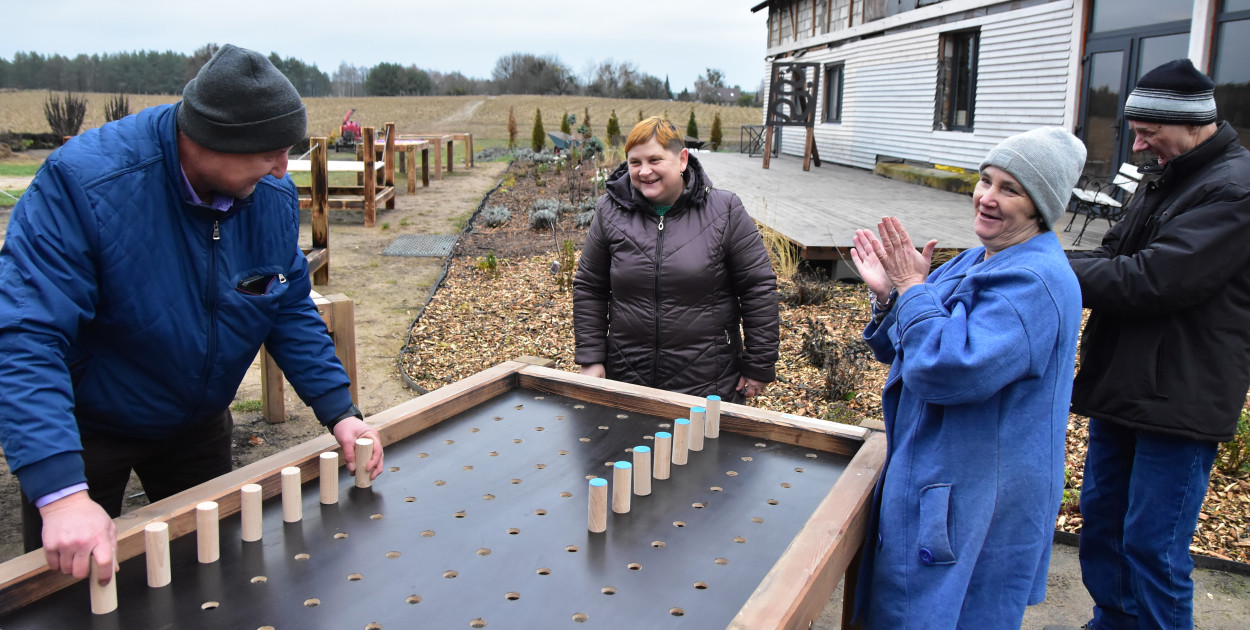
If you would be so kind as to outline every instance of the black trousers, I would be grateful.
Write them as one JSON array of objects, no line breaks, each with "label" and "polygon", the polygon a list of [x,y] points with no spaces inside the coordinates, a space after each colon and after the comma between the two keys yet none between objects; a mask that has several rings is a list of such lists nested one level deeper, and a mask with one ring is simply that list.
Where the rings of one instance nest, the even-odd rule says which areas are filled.
[{"label": "black trousers", "polygon": [[[232,416],[227,408],[197,428],[169,438],[158,440],[93,436],[83,438],[83,454],[89,497],[103,507],[111,518],[120,516],[126,486],[133,470],[139,479],[149,500],[155,502],[231,471],[232,467]],[[27,553],[42,546],[42,518],[32,501],[23,494],[22,499],[23,543]]]}]

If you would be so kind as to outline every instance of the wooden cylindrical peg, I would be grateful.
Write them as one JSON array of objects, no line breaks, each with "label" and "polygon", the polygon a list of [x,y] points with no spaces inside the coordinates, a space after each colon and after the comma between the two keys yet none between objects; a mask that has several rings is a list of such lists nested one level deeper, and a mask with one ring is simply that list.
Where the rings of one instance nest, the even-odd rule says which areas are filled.
[{"label": "wooden cylindrical peg", "polygon": [[652,455],[650,447],[646,446],[636,446],[633,450],[633,490],[635,495],[642,496],[646,496],[651,494],[652,465]]},{"label": "wooden cylindrical peg", "polygon": [[370,488],[372,481],[367,470],[367,465],[372,456],[374,447],[373,440],[368,438],[358,438],[355,443],[355,486],[358,488]]},{"label": "wooden cylindrical peg", "polygon": [[111,565],[107,569],[109,580],[106,585],[100,586],[99,581],[100,575],[93,556],[90,560],[89,579],[89,591],[92,614],[101,615],[113,612],[117,607],[116,578]]},{"label": "wooden cylindrical peg", "polygon": [[218,506],[217,502],[208,501],[197,504],[196,511],[197,535],[197,552],[199,562],[206,564],[216,562],[220,556]]},{"label": "wooden cylindrical peg", "polygon": [[689,450],[694,451],[702,451],[704,446],[705,428],[705,408],[697,406],[690,408],[690,415]]},{"label": "wooden cylindrical peg", "polygon": [[302,518],[302,501],[301,472],[298,467],[286,467],[281,470],[281,489],[283,516],[284,522],[290,523],[299,522]]},{"label": "wooden cylindrical peg", "polygon": [[320,480],[320,503],[328,505],[338,503],[338,452],[325,452],[320,455],[320,466],[319,470]]},{"label": "wooden cylindrical peg", "polygon": [[258,484],[245,484],[240,491],[241,529],[242,540],[246,542],[254,542],[260,540],[263,534],[263,488]]},{"label": "wooden cylindrical peg", "polygon": [[596,533],[605,532],[607,522],[607,480],[597,477],[589,480],[588,507],[588,531]]},{"label": "wooden cylindrical peg", "polygon": [[672,451],[671,460],[674,465],[685,465],[688,460],[688,450],[690,430],[690,420],[686,418],[679,418],[674,421],[674,435],[672,445]]},{"label": "wooden cylindrical peg", "polygon": [[655,435],[655,451],[653,459],[653,475],[654,479],[665,480],[670,477],[672,442],[672,434],[665,432],[657,432]]},{"label": "wooden cylindrical peg", "polygon": [[144,531],[147,580],[149,587],[158,588],[168,585],[171,581],[171,574],[169,544],[169,531],[168,524],[164,522],[157,522],[146,525]]},{"label": "wooden cylindrical peg", "polygon": [[719,437],[720,429],[720,413],[721,397],[717,395],[711,395],[706,398],[705,429],[705,436],[711,439],[715,439]]},{"label": "wooden cylindrical peg", "polygon": [[617,461],[614,465],[614,475],[612,485],[612,511],[621,515],[630,511],[632,469],[632,463],[624,461]]}]

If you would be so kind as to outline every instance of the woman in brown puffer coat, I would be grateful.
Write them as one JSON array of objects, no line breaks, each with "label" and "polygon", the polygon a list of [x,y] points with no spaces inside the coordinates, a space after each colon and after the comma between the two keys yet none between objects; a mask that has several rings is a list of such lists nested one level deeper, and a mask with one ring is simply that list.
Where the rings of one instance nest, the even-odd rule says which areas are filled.
[{"label": "woman in brown puffer coat", "polygon": [[699,396],[716,395],[737,403],[760,393],[775,377],[779,332],[779,316],[775,274],[758,231],[735,193],[714,189],[696,158],[688,154],[682,137],[668,120],[654,117],[638,123],[626,140],[626,161],[610,176],[586,238],[574,283],[575,359],[582,373]]}]

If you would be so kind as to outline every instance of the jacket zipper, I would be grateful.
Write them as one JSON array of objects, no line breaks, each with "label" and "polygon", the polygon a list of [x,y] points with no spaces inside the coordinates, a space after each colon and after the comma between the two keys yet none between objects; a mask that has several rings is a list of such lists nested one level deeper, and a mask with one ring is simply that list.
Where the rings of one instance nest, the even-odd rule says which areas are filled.
[{"label": "jacket zipper", "polygon": [[[216,342],[214,321],[216,321],[217,291],[217,275],[216,264],[217,244],[221,240],[220,221],[215,220],[212,229],[209,252],[207,308],[208,312],[207,323],[207,343],[204,370],[204,379],[201,389],[200,399],[193,409],[201,408],[207,395],[209,377],[213,363]],[[188,417],[187,422],[192,418]]]},{"label": "jacket zipper", "polygon": [[656,253],[654,268],[654,321],[652,375],[650,382],[651,387],[657,387],[658,365],[660,351],[660,264],[662,259],[663,247],[664,225],[665,217],[661,214],[658,226],[658,233]]}]

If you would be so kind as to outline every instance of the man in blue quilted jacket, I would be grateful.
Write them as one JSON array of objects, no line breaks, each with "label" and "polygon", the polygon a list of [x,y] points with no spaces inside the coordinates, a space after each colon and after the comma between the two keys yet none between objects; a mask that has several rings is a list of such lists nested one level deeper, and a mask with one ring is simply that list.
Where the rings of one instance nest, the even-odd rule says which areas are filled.
[{"label": "man in blue quilted jacket", "polygon": [[353,440],[366,436],[381,444],[377,431],[367,425],[350,397],[349,381],[313,303],[307,263],[299,247],[298,197],[286,170],[288,149],[305,136],[306,113],[296,89],[264,56],[226,44],[185,87],[181,103],[149,109],[77,136],[49,157],[13,211],[0,259],[0,445],[24,493],[24,537],[28,550],[43,545],[50,569],[85,577],[92,561],[103,570],[113,565],[117,537],[111,518],[119,515],[125,486],[133,469],[154,502],[231,470],[231,402],[246,371],[263,343],[303,399],[343,446],[349,470],[364,464],[374,477],[382,470],[381,448],[366,462],[354,462]]}]

